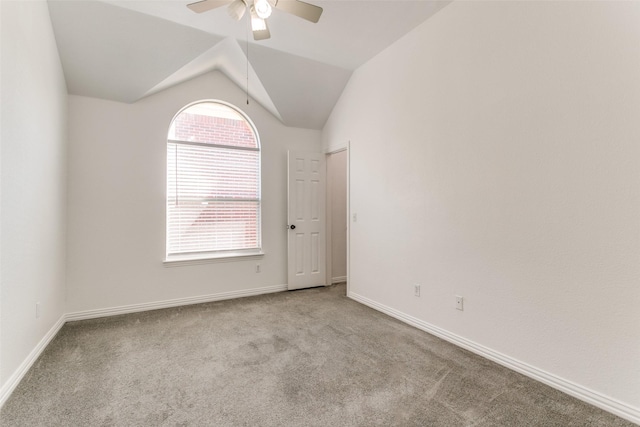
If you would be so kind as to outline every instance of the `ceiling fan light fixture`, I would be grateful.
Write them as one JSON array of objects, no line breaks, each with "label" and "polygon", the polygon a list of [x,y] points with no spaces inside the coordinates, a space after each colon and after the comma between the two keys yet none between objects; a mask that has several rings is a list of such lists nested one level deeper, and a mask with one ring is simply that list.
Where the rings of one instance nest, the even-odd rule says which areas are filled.
[{"label": "ceiling fan light fixture", "polygon": [[251,20],[252,31],[263,31],[267,28],[265,20],[255,15],[252,15]]},{"label": "ceiling fan light fixture", "polygon": [[235,0],[229,5],[227,9],[229,14],[234,20],[239,21],[243,16],[246,10],[246,4],[244,0]]},{"label": "ceiling fan light fixture", "polygon": [[271,15],[272,11],[272,7],[268,1],[269,0],[256,0],[254,3],[254,7],[255,11],[259,18],[263,19],[263,20],[268,18]]}]

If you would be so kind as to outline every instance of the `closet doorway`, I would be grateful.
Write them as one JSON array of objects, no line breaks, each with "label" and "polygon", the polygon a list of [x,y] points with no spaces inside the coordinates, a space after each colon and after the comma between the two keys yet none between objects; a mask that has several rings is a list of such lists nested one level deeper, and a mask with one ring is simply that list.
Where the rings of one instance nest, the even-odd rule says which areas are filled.
[{"label": "closet doorway", "polygon": [[348,149],[342,149],[328,154],[326,159],[327,181],[326,193],[327,197],[326,207],[327,213],[327,285],[347,282],[348,272],[348,217],[349,213],[348,206]]}]

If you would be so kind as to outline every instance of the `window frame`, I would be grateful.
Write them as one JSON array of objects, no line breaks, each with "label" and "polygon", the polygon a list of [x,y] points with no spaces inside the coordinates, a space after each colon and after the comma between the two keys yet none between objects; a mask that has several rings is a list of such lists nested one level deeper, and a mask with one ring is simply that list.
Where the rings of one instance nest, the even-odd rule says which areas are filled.
[{"label": "window frame", "polygon": [[[259,259],[264,257],[262,237],[262,146],[256,126],[246,113],[231,103],[216,99],[204,99],[189,103],[180,109],[172,118],[166,133],[165,158],[165,257],[163,261],[164,266],[169,267],[173,266],[194,265],[215,262],[225,262],[237,260]],[[168,180],[169,176],[168,149],[171,143],[175,144],[196,145],[221,149],[257,151],[258,155],[258,215],[257,222],[259,247],[250,249],[207,251],[200,251],[185,253],[169,253],[169,184]],[[236,147],[229,145],[200,143],[173,139],[169,138],[172,126],[177,118],[188,109],[198,104],[216,104],[224,106],[232,110],[242,117],[249,126],[255,138],[257,149],[249,149],[242,147]]]}]

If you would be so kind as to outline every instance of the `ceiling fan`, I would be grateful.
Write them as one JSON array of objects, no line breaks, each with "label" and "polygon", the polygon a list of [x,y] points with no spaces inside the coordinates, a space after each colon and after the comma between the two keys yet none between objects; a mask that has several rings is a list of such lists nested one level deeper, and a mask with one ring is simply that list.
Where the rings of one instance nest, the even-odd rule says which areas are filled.
[{"label": "ceiling fan", "polygon": [[302,18],[311,22],[317,23],[322,13],[323,9],[317,6],[297,0],[203,0],[194,3],[188,4],[187,7],[197,13],[202,13],[223,6],[228,5],[228,12],[231,17],[238,21],[242,18],[246,10],[249,9],[254,40],[264,40],[270,38],[270,34],[266,19],[271,15],[273,7]]}]

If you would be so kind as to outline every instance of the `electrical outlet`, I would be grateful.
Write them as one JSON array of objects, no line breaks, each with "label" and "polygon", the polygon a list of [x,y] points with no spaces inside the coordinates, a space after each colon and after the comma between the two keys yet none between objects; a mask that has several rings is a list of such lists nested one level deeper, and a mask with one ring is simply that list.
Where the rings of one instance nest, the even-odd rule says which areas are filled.
[{"label": "electrical outlet", "polygon": [[353,222],[357,222],[358,219],[357,214],[358,213],[354,213],[353,212],[352,217]]},{"label": "electrical outlet", "polygon": [[40,318],[41,313],[40,302],[37,302],[36,305],[36,318]]},{"label": "electrical outlet", "polygon": [[415,284],[414,287],[414,294],[416,297],[420,297],[421,285],[419,284]]},{"label": "electrical outlet", "polygon": [[461,296],[456,295],[455,297],[456,299],[456,304],[455,308],[458,310],[463,311],[463,297]]},{"label": "electrical outlet", "polygon": [[260,273],[261,271],[261,266],[260,264],[256,264],[255,271],[256,273]]}]

